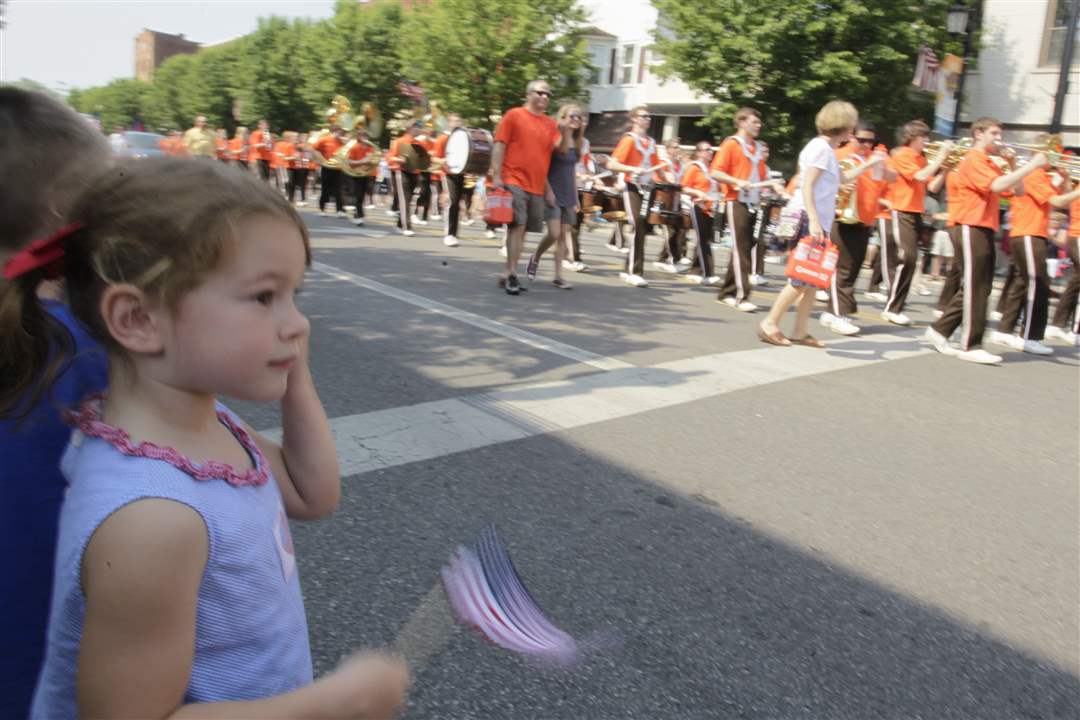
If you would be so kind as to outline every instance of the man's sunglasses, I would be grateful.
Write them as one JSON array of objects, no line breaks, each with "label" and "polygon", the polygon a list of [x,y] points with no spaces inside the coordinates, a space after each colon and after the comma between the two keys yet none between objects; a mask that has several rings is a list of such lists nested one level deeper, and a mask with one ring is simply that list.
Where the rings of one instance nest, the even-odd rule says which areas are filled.
[{"label": "man's sunglasses", "polygon": [[861,144],[873,144],[877,141],[875,137],[867,138],[863,138],[855,137],[855,141]]},{"label": "man's sunglasses", "polygon": [[552,95],[552,93],[548,91],[544,91],[535,90],[531,91],[538,95],[550,98]]}]

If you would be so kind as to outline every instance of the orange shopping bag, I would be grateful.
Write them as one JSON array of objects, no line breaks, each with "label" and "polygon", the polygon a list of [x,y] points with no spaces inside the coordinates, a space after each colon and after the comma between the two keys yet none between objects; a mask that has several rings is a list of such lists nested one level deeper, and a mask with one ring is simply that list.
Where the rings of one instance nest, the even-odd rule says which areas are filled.
[{"label": "orange shopping bag", "polygon": [[491,225],[510,225],[513,220],[513,197],[511,191],[498,189],[489,189],[486,194],[486,202],[484,220]]},{"label": "orange shopping bag", "polygon": [[836,247],[827,237],[821,242],[817,242],[810,236],[804,236],[790,253],[785,273],[787,277],[804,282],[813,286],[824,289],[828,287],[837,266],[839,253]]}]

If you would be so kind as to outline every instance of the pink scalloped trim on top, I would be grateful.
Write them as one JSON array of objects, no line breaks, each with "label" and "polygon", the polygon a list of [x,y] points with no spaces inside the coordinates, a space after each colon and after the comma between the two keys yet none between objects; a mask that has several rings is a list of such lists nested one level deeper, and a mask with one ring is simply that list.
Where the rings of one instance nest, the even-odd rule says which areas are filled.
[{"label": "pink scalloped trim on top", "polygon": [[269,478],[264,457],[256,444],[244,427],[240,426],[225,412],[218,410],[217,416],[255,460],[256,467],[239,472],[230,464],[212,460],[199,465],[173,448],[159,446],[150,442],[133,443],[128,433],[123,429],[109,425],[100,420],[100,409],[105,396],[99,394],[89,398],[76,410],[70,410],[65,413],[65,420],[85,435],[99,438],[111,444],[124,455],[142,457],[167,462],[197,480],[223,480],[234,486],[260,486],[265,484]]}]

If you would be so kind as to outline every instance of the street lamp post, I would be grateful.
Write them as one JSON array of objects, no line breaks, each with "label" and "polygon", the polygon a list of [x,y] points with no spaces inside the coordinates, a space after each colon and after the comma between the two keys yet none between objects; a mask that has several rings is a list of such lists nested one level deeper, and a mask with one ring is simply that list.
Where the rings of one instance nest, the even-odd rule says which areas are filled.
[{"label": "street lamp post", "polygon": [[955,99],[956,104],[953,122],[953,135],[958,135],[959,131],[961,108],[971,46],[971,34],[968,30],[969,22],[974,11],[965,4],[958,3],[948,9],[946,25],[949,34],[955,36],[963,35],[964,39],[963,62]]}]

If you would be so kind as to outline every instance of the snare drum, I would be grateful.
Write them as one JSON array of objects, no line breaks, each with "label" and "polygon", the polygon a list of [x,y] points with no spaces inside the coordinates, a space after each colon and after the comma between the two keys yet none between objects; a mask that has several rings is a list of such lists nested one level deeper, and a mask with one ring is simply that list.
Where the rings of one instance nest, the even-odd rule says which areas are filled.
[{"label": "snare drum", "polygon": [[604,194],[596,190],[581,190],[579,193],[579,206],[582,212],[589,213],[604,210]]},{"label": "snare drum", "polygon": [[445,166],[448,173],[453,174],[469,173],[476,175],[483,175],[487,173],[491,163],[493,144],[491,133],[486,130],[475,128],[455,128],[450,134],[446,145]]},{"label": "snare drum", "polygon": [[681,186],[677,184],[657,183],[652,188],[649,198],[649,212],[647,218],[647,222],[654,225],[659,224],[681,227],[683,223],[683,215],[680,202]]},{"label": "snare drum", "polygon": [[602,201],[603,208],[602,217],[608,220],[619,221],[625,220],[627,216],[624,200],[622,194],[612,188],[604,187],[598,196]]}]

